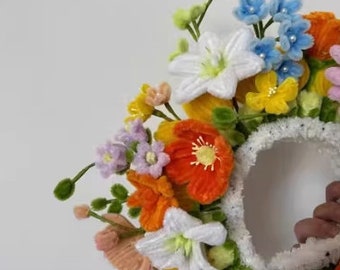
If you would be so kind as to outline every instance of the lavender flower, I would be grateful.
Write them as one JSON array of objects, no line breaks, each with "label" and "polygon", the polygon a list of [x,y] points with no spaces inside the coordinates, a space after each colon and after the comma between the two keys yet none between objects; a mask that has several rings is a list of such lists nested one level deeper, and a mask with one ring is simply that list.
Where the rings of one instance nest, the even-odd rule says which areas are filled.
[{"label": "lavender flower", "polygon": [[149,174],[156,178],[160,177],[162,173],[163,167],[167,165],[170,161],[169,156],[164,152],[164,144],[158,141],[154,141],[151,145],[146,142],[141,142],[137,147],[137,152],[134,159],[133,163],[136,167],[136,171],[141,174]]},{"label": "lavender flower", "polygon": [[128,147],[130,147],[132,143],[137,142],[145,142],[148,140],[148,136],[146,131],[143,125],[143,123],[142,119],[138,118],[134,120],[127,123],[127,127],[120,130],[120,131],[115,137],[115,138],[118,142],[122,142],[124,144]]},{"label": "lavender flower", "polygon": [[277,22],[281,22],[285,20],[290,20],[291,16],[295,15],[298,10],[302,7],[302,3],[301,0],[272,0],[270,3],[269,8],[269,12],[272,17],[273,15],[273,20]]},{"label": "lavender flower", "polygon": [[129,164],[127,162],[126,157],[126,153],[127,149],[124,145],[120,144],[115,144],[109,141],[104,145],[97,147],[97,159],[95,163],[96,166],[100,171],[103,177],[106,178],[110,177],[112,174],[121,172],[128,168]]},{"label": "lavender flower", "polygon": [[271,70],[273,65],[276,65],[280,63],[281,59],[281,54],[276,48],[276,42],[274,38],[268,37],[266,37],[261,40],[258,40],[258,39],[253,42],[251,46],[251,50],[256,54],[263,59],[265,64],[264,71],[268,71]]},{"label": "lavender flower", "polygon": [[287,56],[291,59],[297,61],[301,60],[303,56],[303,50],[310,48],[313,44],[313,39],[311,35],[305,33],[310,27],[310,22],[306,20],[301,18],[300,16],[296,15],[291,21],[287,20],[281,23],[279,29],[279,34],[281,47],[285,51]]},{"label": "lavender flower", "polygon": [[264,0],[240,0],[240,6],[238,7],[234,10],[234,14],[239,20],[244,22],[249,25],[258,23],[258,22],[266,17],[268,13],[268,6]]},{"label": "lavender flower", "polygon": [[283,82],[286,78],[291,77],[293,77],[297,79],[302,76],[303,72],[304,71],[302,66],[296,62],[292,60],[288,59],[284,59],[279,65],[275,67],[276,72],[277,72],[279,79],[279,83]]}]

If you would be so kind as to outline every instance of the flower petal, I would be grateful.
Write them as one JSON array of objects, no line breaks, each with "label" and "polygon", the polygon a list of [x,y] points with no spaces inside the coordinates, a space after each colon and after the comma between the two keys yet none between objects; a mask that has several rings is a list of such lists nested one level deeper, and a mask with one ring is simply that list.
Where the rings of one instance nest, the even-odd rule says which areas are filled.
[{"label": "flower petal", "polygon": [[256,76],[255,80],[255,84],[258,91],[262,93],[267,93],[270,88],[272,88],[276,87],[277,83],[277,76],[276,72],[272,71],[269,72],[260,74]]},{"label": "flower petal", "polygon": [[237,83],[238,82],[237,77],[233,69],[225,69],[220,75],[213,80],[211,82],[207,91],[214,96],[219,98],[226,99],[232,99],[234,96],[236,91]]},{"label": "flower petal", "polygon": [[326,78],[333,84],[335,85],[339,85],[340,87],[340,67],[331,67],[327,69],[326,68],[325,74]]},{"label": "flower petal", "polygon": [[185,103],[190,101],[205,93],[206,92],[211,81],[210,79],[203,79],[197,76],[193,76],[186,79],[182,81],[178,88],[174,90],[174,96],[177,102],[180,103]]},{"label": "flower petal", "polygon": [[263,59],[254,53],[249,51],[241,51],[243,52],[235,53],[235,54],[233,58],[229,59],[233,69],[238,79],[238,80],[242,80],[246,78],[250,77],[260,72],[263,68],[265,63],[264,63]]},{"label": "flower petal", "polygon": [[164,225],[164,229],[169,232],[181,233],[188,230],[193,227],[200,225],[202,222],[198,219],[192,216],[191,216],[186,212],[179,208],[171,207],[166,211],[163,224]]},{"label": "flower petal", "polygon": [[335,61],[338,63],[336,64],[340,64],[340,45],[333,45],[330,49],[330,54]]},{"label": "flower petal", "polygon": [[273,98],[269,100],[265,107],[266,112],[272,114],[277,114],[277,115],[286,113],[289,111],[289,107],[285,101],[280,98]]},{"label": "flower petal", "polygon": [[229,59],[234,57],[237,52],[248,50],[249,47],[251,42],[254,37],[253,33],[250,29],[246,28],[241,28],[230,36],[230,37],[224,51],[225,56]]},{"label": "flower petal", "polygon": [[190,266],[189,270],[217,270],[217,269],[211,266],[207,261],[203,253],[201,245],[198,243],[194,243],[192,247],[192,255],[190,259]]},{"label": "flower petal", "polygon": [[224,45],[220,38],[214,33],[210,32],[204,32],[200,37],[198,41],[199,49],[201,55],[205,55],[207,51],[211,54],[215,55],[220,53],[223,48]]},{"label": "flower petal", "polygon": [[297,96],[298,92],[298,82],[295,78],[289,77],[287,79],[282,82],[283,83],[279,85],[277,91],[277,96],[285,100],[286,101],[290,101],[294,100]]},{"label": "flower petal", "polygon": [[334,86],[330,88],[328,92],[328,97],[332,100],[340,102],[340,86]]},{"label": "flower petal", "polygon": [[188,230],[184,233],[184,237],[195,240],[195,241],[207,244],[213,246],[217,245],[221,245],[225,242],[227,234],[227,231],[223,225],[219,222],[212,222],[204,224],[203,224],[199,226],[193,227]]},{"label": "flower petal", "polygon": [[170,73],[175,75],[184,76],[188,76],[197,75],[200,71],[200,56],[195,54],[186,53],[177,57],[172,61],[170,63],[168,68]]}]

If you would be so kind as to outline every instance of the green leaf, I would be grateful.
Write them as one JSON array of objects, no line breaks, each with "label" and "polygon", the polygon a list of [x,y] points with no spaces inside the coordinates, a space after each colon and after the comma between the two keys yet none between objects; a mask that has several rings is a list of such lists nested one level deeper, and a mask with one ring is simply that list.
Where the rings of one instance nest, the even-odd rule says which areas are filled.
[{"label": "green leaf", "polygon": [[54,196],[58,199],[62,201],[64,201],[68,199],[74,194],[75,188],[75,184],[70,178],[66,178],[66,179],[61,180],[57,185],[54,190]]},{"label": "green leaf", "polygon": [[246,139],[244,134],[236,130],[230,129],[231,130],[226,130],[224,134],[226,138],[232,147],[242,145],[245,141]]},{"label": "green leaf", "polygon": [[141,208],[135,207],[133,208],[129,208],[128,212],[129,216],[133,218],[137,218],[140,214],[141,210]]},{"label": "green leaf", "polygon": [[121,213],[123,207],[122,206],[122,202],[117,199],[113,199],[108,209],[108,213],[114,213],[118,214]]},{"label": "green leaf", "polygon": [[317,118],[318,117],[320,113],[320,109],[318,108],[316,108],[312,110],[308,113],[308,117],[315,118]]},{"label": "green leaf", "polygon": [[324,97],[322,101],[322,103],[319,117],[321,121],[328,122],[333,122],[336,118],[337,114],[337,110],[338,106],[337,102],[331,100],[327,97]]},{"label": "green leaf", "polygon": [[102,198],[100,197],[95,199],[91,202],[91,206],[93,210],[98,211],[105,209],[108,203],[107,199],[106,198]]},{"label": "green leaf", "polygon": [[132,149],[127,149],[127,151],[125,153],[127,163],[132,163],[133,159],[134,159],[135,153]]},{"label": "green leaf", "polygon": [[111,192],[112,196],[116,198],[121,201],[125,201],[127,199],[128,195],[128,190],[121,184],[114,184],[111,188]]},{"label": "green leaf", "polygon": [[212,120],[213,124],[217,129],[221,130],[225,130],[228,128],[234,128],[236,123],[237,123],[237,113],[232,109],[228,107],[217,107],[219,108],[214,108],[212,114]]}]

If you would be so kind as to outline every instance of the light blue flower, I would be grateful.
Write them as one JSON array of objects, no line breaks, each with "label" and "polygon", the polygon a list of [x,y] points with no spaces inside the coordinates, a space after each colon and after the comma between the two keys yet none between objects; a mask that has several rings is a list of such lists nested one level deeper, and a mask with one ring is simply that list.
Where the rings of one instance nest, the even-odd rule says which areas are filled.
[{"label": "light blue flower", "polygon": [[302,76],[302,75],[304,71],[302,66],[298,63],[290,59],[284,59],[279,65],[275,67],[275,69],[278,75],[279,81],[279,83],[283,82],[286,78],[291,77],[293,77],[297,79]]},{"label": "light blue flower", "polygon": [[272,69],[273,65],[276,65],[280,63],[282,58],[281,54],[276,48],[276,42],[274,38],[270,37],[266,37],[260,40],[256,39],[251,46],[251,50],[260,57],[264,60],[265,64],[264,71],[268,71]]},{"label": "light blue flower", "polygon": [[281,23],[279,29],[279,35],[281,47],[286,53],[287,56],[291,59],[297,61],[301,60],[303,56],[303,50],[310,48],[313,44],[313,39],[311,35],[305,33],[310,27],[310,22],[298,16],[296,14],[292,20],[286,20]]},{"label": "light blue flower", "polygon": [[285,20],[290,19],[292,15],[296,14],[297,11],[302,7],[302,3],[301,0],[272,0],[269,5],[269,12],[270,14],[276,22],[281,22]]},{"label": "light blue flower", "polygon": [[261,20],[265,18],[268,14],[269,9],[268,6],[264,0],[240,0],[240,6],[238,7],[234,10],[234,14],[239,20],[244,22],[249,25],[258,23]]}]

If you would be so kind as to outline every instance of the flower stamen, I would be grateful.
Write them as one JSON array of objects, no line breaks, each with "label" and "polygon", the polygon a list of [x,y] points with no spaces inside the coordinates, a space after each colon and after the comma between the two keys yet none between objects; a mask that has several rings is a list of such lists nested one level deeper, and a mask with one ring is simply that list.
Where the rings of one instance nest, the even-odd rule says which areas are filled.
[{"label": "flower stamen", "polygon": [[204,170],[206,170],[210,165],[211,169],[209,170],[214,171],[214,166],[215,160],[219,158],[216,156],[217,150],[217,149],[214,145],[210,144],[207,142],[205,142],[202,136],[198,136],[197,142],[193,142],[192,145],[192,154],[196,157],[196,161],[190,162],[192,163],[189,164],[198,166],[197,165],[201,164],[204,166]]}]

